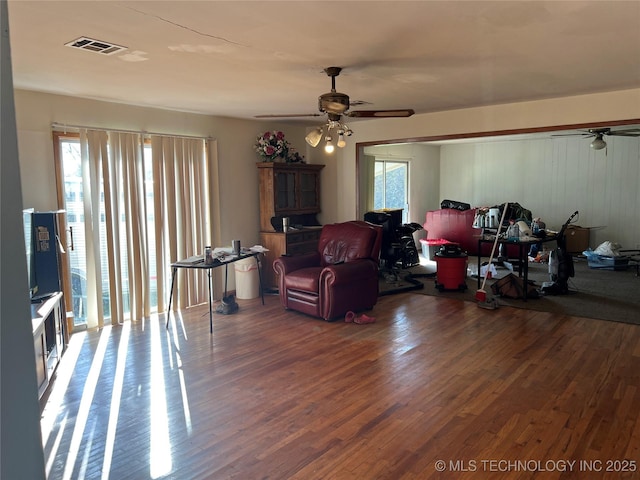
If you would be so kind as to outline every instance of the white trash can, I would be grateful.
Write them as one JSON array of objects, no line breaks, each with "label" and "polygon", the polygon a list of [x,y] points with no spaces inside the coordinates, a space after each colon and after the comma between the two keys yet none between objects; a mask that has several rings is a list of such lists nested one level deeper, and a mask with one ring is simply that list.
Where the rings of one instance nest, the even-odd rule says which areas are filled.
[{"label": "white trash can", "polygon": [[260,297],[260,285],[259,272],[255,257],[250,257],[238,261],[234,263],[235,271],[236,297],[239,299],[252,299]]}]

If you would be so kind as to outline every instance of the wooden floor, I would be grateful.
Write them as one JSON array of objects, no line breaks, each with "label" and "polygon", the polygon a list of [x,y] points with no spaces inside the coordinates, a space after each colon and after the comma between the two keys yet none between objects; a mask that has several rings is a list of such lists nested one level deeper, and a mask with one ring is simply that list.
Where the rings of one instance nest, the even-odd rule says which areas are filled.
[{"label": "wooden floor", "polygon": [[230,316],[214,315],[214,334],[210,334],[205,306],[185,310],[165,331],[164,315],[128,326],[74,334],[43,413],[43,439],[49,479],[295,479],[310,479],[553,478],[638,478],[640,455],[640,326],[562,316],[505,307],[490,311],[462,301],[406,293],[382,297],[370,314],[378,320],[368,325],[326,322],[282,309],[276,296],[268,296],[264,307],[259,300],[240,300],[240,312]]}]

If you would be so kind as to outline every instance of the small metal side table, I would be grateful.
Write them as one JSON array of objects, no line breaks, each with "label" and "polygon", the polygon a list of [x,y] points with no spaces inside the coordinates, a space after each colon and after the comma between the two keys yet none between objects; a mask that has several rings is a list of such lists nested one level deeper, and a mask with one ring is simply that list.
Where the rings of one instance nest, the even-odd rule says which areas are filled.
[{"label": "small metal side table", "polygon": [[254,257],[257,265],[260,284],[260,290],[262,303],[264,306],[264,293],[262,285],[262,275],[260,262],[258,257],[261,252],[250,252],[244,252],[238,255],[232,255],[214,259],[214,263],[210,264],[205,264],[203,256],[191,257],[171,264],[172,275],[169,302],[167,312],[166,329],[169,325],[169,318],[171,311],[172,299],[176,274],[178,269],[191,269],[206,270],[208,278],[208,293],[209,313],[210,333],[213,333],[213,287],[211,273],[213,269],[224,266],[225,268],[224,296],[227,296],[228,265],[247,258]]}]

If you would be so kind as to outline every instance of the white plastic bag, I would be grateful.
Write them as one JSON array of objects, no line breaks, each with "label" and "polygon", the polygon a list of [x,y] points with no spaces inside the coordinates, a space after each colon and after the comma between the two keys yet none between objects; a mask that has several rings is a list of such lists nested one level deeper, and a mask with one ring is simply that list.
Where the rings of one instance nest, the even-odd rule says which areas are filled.
[{"label": "white plastic bag", "polygon": [[498,275],[497,269],[496,269],[494,264],[492,262],[491,264],[483,265],[480,269],[482,279],[486,276],[488,271],[491,273],[491,277],[494,278]]},{"label": "white plastic bag", "polygon": [[552,279],[556,277],[558,273],[559,268],[558,253],[558,249],[553,249],[549,254],[548,272]]},{"label": "white plastic bag", "polygon": [[532,235],[532,233],[531,229],[528,224],[524,221],[518,221],[517,224],[519,228],[519,236],[522,237],[528,237]]},{"label": "white plastic bag", "polygon": [[606,256],[612,257],[619,256],[620,254],[621,245],[615,242],[605,241],[598,246],[594,251],[596,254]]}]

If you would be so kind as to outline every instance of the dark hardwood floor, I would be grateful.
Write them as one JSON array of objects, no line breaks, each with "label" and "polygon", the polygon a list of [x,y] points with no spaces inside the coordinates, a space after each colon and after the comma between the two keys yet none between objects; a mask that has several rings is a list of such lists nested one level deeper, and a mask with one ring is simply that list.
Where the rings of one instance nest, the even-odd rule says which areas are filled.
[{"label": "dark hardwood floor", "polygon": [[461,301],[407,293],[382,297],[370,314],[378,320],[370,325],[325,322],[281,309],[277,296],[267,296],[265,307],[257,300],[240,300],[240,312],[229,316],[214,315],[214,332],[210,335],[206,305],[182,311],[165,331],[163,315],[126,326],[73,334],[41,418],[49,479],[281,479],[580,478],[638,478],[640,451],[640,326],[563,316],[506,307],[491,311]]}]

